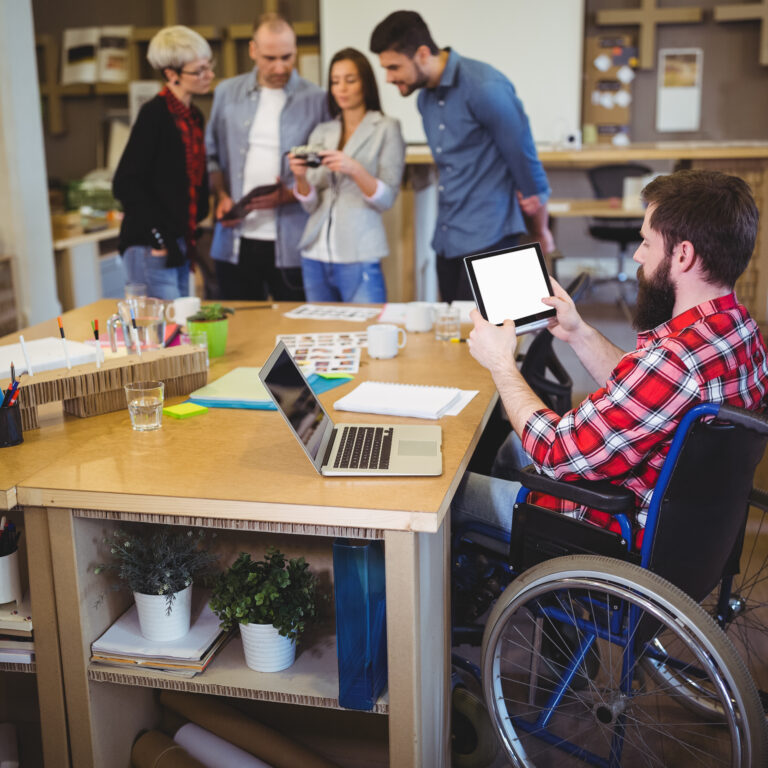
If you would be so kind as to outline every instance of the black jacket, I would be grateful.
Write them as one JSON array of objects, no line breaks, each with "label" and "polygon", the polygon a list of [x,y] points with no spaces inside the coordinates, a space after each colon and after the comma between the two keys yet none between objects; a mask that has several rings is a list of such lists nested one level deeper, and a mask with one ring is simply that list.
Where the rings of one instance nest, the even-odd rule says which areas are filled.
[{"label": "black jacket", "polygon": [[[113,193],[123,206],[124,214],[119,240],[119,247],[121,254],[132,245],[158,247],[152,235],[152,228],[158,229],[168,250],[167,267],[179,266],[184,263],[184,258],[176,243],[177,239],[186,237],[189,212],[189,185],[183,141],[163,97],[156,96],[141,108],[113,179]],[[198,192],[197,221],[207,217],[209,207],[208,178],[206,172]]]}]

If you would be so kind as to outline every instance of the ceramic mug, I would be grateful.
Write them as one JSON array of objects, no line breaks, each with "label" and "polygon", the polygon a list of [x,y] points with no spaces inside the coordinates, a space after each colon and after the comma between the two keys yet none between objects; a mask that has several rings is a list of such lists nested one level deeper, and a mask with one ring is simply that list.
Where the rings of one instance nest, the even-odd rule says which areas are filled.
[{"label": "ceramic mug", "polygon": [[180,325],[186,324],[187,318],[200,310],[201,305],[201,301],[199,297],[189,296],[175,299],[166,306],[166,316],[168,321]]},{"label": "ceramic mug", "polygon": [[406,342],[407,336],[406,331],[396,325],[388,324],[368,325],[367,332],[368,353],[370,357],[383,359],[395,357],[398,353],[398,350],[404,347]]},{"label": "ceramic mug", "polygon": [[433,306],[428,302],[413,301],[406,304],[406,329],[410,332],[425,332],[431,330],[433,325]]}]

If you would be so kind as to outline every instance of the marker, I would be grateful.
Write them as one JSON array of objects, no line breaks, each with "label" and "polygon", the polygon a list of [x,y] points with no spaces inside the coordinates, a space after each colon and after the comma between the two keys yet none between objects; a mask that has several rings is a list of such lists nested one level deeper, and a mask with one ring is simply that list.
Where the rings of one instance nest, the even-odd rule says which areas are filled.
[{"label": "marker", "polygon": [[15,403],[18,398],[20,392],[20,388],[18,387],[18,383],[17,381],[17,385],[8,404],[8,407],[12,407]]},{"label": "marker", "polygon": [[24,356],[28,375],[33,376],[33,372],[25,342],[23,335],[19,336],[22,351]]},{"label": "marker", "polygon": [[66,363],[68,370],[71,370],[72,367],[66,343],[66,339],[61,316],[58,316],[57,319],[61,340],[62,346],[64,351]]},{"label": "marker", "polygon": [[101,361],[101,349],[99,339],[98,318],[97,318],[91,322],[93,335],[96,342],[96,365],[97,369],[100,369]]},{"label": "marker", "polygon": [[466,343],[467,339],[463,338],[452,338],[449,340],[453,343]]},{"label": "marker", "polygon": [[17,390],[19,385],[17,381],[11,383],[6,391],[1,404],[0,403],[0,407],[4,408],[9,406],[13,397]]},{"label": "marker", "polygon": [[141,348],[139,340],[134,309],[130,306],[130,313],[132,324],[132,328],[131,332],[134,343],[138,356],[141,356]]}]

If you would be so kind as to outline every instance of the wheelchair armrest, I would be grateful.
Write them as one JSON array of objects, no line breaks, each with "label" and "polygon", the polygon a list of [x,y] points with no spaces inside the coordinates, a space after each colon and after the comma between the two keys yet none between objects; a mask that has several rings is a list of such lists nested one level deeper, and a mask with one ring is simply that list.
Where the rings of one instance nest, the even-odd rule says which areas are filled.
[{"label": "wheelchair armrest", "polygon": [[519,480],[525,487],[538,492],[569,500],[582,505],[609,513],[632,512],[635,507],[635,496],[630,490],[618,487],[607,481],[592,481],[582,480],[575,482],[569,482],[553,479],[538,473],[533,464],[518,471]]}]

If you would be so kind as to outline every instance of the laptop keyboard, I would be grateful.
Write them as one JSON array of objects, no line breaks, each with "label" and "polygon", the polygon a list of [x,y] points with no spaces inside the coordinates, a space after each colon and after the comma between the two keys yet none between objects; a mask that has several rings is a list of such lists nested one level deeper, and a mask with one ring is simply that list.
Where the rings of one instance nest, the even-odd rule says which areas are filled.
[{"label": "laptop keyboard", "polygon": [[334,468],[341,469],[388,469],[390,456],[392,448],[392,428],[376,427],[360,427],[349,426],[343,427],[339,447],[334,464]]}]

